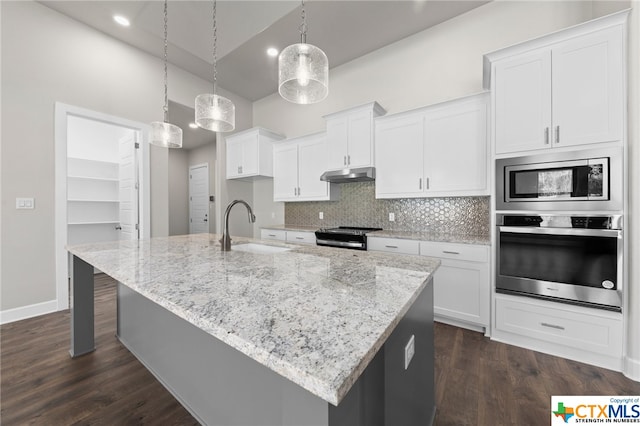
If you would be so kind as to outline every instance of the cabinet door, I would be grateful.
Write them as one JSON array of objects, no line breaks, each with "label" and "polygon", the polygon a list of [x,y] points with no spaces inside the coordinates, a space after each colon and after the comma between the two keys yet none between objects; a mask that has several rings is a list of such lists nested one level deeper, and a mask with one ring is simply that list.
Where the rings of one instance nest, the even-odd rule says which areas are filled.
[{"label": "cabinet door", "polygon": [[273,178],[274,190],[274,201],[287,201],[297,199],[298,175],[298,149],[296,144],[283,145],[275,146],[273,151],[274,165],[274,174]]},{"label": "cabinet door", "polygon": [[623,131],[623,80],[624,74],[622,44],[622,28],[618,26],[565,42],[552,49],[553,67],[553,104],[554,146],[566,146],[622,140]]},{"label": "cabinet door", "polygon": [[347,149],[348,127],[348,122],[347,117],[338,117],[327,120],[326,126],[327,148],[327,162],[328,160],[327,170],[337,170],[347,168]]},{"label": "cabinet door", "polygon": [[485,327],[489,325],[489,316],[490,294],[488,272],[488,265],[483,263],[452,261],[443,259],[440,266],[434,275],[434,314],[464,321]]},{"label": "cabinet door", "polygon": [[551,51],[543,50],[517,56],[517,57],[496,63],[494,70],[495,134],[495,149],[497,154],[531,150],[542,149],[550,147],[551,120]]},{"label": "cabinet door", "polygon": [[448,195],[479,195],[483,193],[488,193],[487,180],[487,105],[486,98],[469,101],[427,113],[425,121],[426,141],[425,171],[427,195],[441,191]]},{"label": "cabinet door", "polygon": [[325,136],[308,140],[298,143],[298,183],[299,181],[298,198],[299,201],[319,199],[328,199],[329,193],[329,183],[320,180],[320,176],[327,170],[327,153]]},{"label": "cabinet door", "polygon": [[422,114],[415,114],[385,119],[375,123],[375,152],[376,182],[375,186],[376,198],[387,198],[418,197],[424,195],[424,118]]},{"label": "cabinet door", "polygon": [[373,165],[372,150],[372,113],[368,110],[352,114],[349,118],[348,133],[348,142],[347,163],[350,168],[370,166]]},{"label": "cabinet door", "polygon": [[226,165],[227,169],[226,172],[227,178],[236,177],[240,176],[242,172],[243,145],[241,140],[233,139],[227,139],[226,144],[227,151],[226,154]]},{"label": "cabinet door", "polygon": [[259,171],[258,168],[258,157],[259,151],[258,142],[259,136],[256,132],[242,137],[242,175],[257,175]]}]

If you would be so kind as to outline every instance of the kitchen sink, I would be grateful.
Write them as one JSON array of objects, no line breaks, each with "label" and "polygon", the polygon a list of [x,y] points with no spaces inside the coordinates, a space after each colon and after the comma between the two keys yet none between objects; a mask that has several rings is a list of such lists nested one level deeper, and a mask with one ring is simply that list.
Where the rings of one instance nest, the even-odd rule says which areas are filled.
[{"label": "kitchen sink", "polygon": [[232,245],[232,251],[240,251],[258,254],[272,254],[279,253],[291,250],[291,248],[275,246],[253,243],[243,243],[241,244]]}]

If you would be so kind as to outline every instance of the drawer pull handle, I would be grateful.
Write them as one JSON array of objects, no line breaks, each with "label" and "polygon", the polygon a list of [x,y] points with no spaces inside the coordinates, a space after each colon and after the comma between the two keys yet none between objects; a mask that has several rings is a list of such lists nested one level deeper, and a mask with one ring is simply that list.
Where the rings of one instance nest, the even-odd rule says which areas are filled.
[{"label": "drawer pull handle", "polygon": [[269,237],[276,237],[276,234],[268,234]]},{"label": "drawer pull handle", "polygon": [[296,236],[298,237],[294,237],[299,240],[303,240],[304,238],[305,237]]},{"label": "drawer pull handle", "polygon": [[451,251],[443,250],[443,253],[448,254],[458,255],[460,254],[459,252]]},{"label": "drawer pull handle", "polygon": [[547,287],[546,289],[550,291],[556,291],[556,292],[560,290],[556,288]]},{"label": "drawer pull handle", "polygon": [[550,324],[542,322],[541,325],[542,326],[555,329],[561,330],[565,330],[565,327],[564,327],[557,325]]},{"label": "drawer pull handle", "polygon": [[398,247],[399,246],[391,245],[385,245],[386,248],[390,248],[397,249]]}]

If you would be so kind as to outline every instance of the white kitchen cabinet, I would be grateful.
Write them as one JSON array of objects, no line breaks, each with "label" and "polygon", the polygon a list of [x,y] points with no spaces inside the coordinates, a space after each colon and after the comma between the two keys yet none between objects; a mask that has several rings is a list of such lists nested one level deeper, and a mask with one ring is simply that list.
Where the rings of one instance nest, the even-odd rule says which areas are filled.
[{"label": "white kitchen cabinet", "polygon": [[[499,52],[488,55],[489,59],[500,57],[492,63],[492,85],[494,92],[495,154],[549,149],[597,143],[618,142],[623,138],[624,79],[625,71],[623,48],[624,28],[620,23],[612,27],[591,31],[575,36],[575,29],[563,39],[563,32],[556,33],[547,46],[513,54]],[[511,47],[506,52],[511,52],[517,48]]]},{"label": "white kitchen cabinet", "polygon": [[278,144],[273,148],[274,182],[274,201],[305,201],[334,200],[339,197],[339,186],[319,180],[320,176],[326,171],[326,163],[327,154],[325,133],[319,133],[289,140]]},{"label": "white kitchen cabinet", "polygon": [[373,166],[374,161],[373,130],[373,118],[384,115],[386,111],[376,102],[366,104],[325,116],[327,135],[328,165],[327,170],[338,170],[346,168]]},{"label": "white kitchen cabinet", "polygon": [[280,140],[284,139],[284,137],[261,127],[256,127],[242,132],[231,135],[226,138],[226,155],[227,179],[266,177],[273,177],[273,143]]},{"label": "white kitchen cabinet", "polygon": [[620,371],[622,366],[623,326],[621,313],[577,306],[519,296],[495,294],[495,315],[492,339],[529,348],[534,350],[580,361]]},{"label": "white kitchen cabinet", "polygon": [[422,241],[420,245],[420,254],[425,256],[436,257],[441,260],[441,264],[434,274],[434,314],[438,317],[455,321],[459,321],[477,327],[489,328],[490,319],[490,291],[489,268],[489,246],[463,244],[428,242]]},{"label": "white kitchen cabinet", "polygon": [[286,233],[286,241],[291,243],[304,244],[309,244],[316,245],[316,240],[315,233],[306,231],[291,231],[287,230]]},{"label": "white kitchen cabinet", "polygon": [[266,240],[286,241],[286,230],[263,229],[261,229],[261,239]]},{"label": "white kitchen cabinet", "polygon": [[420,242],[416,240],[399,239],[395,238],[375,237],[367,236],[367,250],[374,251],[380,251],[405,254],[418,255]]},{"label": "white kitchen cabinet", "polygon": [[376,198],[396,198],[485,195],[489,194],[487,132],[488,94],[480,94],[408,112],[380,118],[375,120],[376,180]]}]

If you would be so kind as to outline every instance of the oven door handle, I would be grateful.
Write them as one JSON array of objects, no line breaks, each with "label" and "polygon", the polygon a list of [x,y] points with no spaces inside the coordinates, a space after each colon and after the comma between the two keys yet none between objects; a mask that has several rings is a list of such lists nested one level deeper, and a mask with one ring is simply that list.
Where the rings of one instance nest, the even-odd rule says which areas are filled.
[{"label": "oven door handle", "polygon": [[613,237],[620,238],[622,232],[621,230],[601,229],[568,228],[548,228],[530,227],[498,226],[499,232],[504,232],[526,234],[560,235],[590,236],[601,237]]},{"label": "oven door handle", "polygon": [[316,239],[316,244],[320,245],[321,244],[327,245],[330,246],[345,247],[356,248],[363,248],[364,244],[363,243],[353,242],[347,242],[330,240],[322,239]]}]

